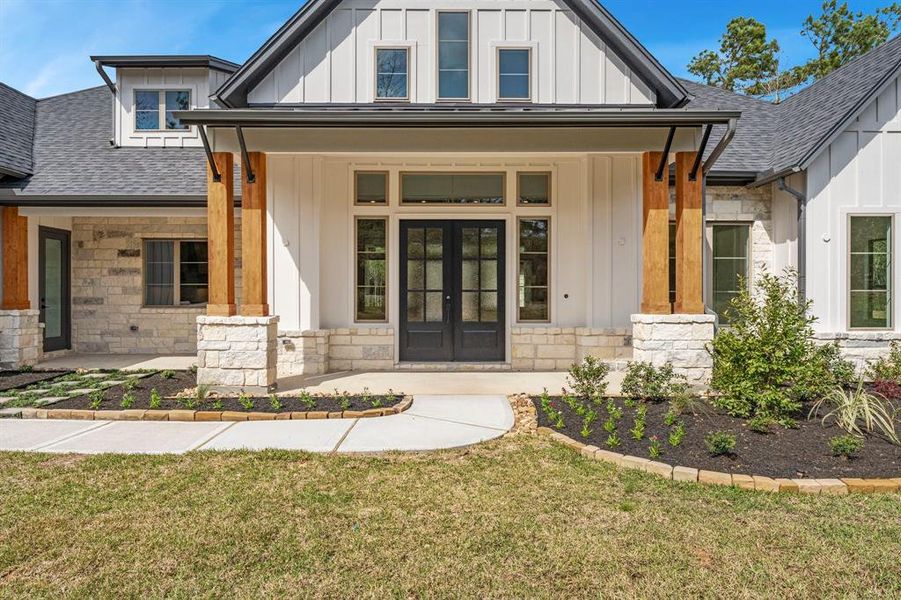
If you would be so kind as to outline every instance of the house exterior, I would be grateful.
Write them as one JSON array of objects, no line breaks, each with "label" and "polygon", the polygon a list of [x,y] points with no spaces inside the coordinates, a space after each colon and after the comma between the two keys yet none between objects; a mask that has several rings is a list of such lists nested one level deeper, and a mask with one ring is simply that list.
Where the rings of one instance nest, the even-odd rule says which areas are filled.
[{"label": "house exterior", "polygon": [[38,101],[0,84],[0,192],[3,262],[0,361],[14,367],[56,353],[198,353],[198,380],[221,386],[270,389],[280,377],[352,370],[435,369],[559,370],[588,355],[613,360],[668,361],[697,382],[709,376],[710,359],[704,348],[741,280],[750,285],[764,273],[796,267],[823,340],[838,339],[848,355],[863,361],[901,337],[901,307],[894,301],[896,216],[901,209],[901,38],[895,38],[778,105],[676,79],[595,0],[310,0],[242,66],[208,56],[92,56],[105,85]]}]

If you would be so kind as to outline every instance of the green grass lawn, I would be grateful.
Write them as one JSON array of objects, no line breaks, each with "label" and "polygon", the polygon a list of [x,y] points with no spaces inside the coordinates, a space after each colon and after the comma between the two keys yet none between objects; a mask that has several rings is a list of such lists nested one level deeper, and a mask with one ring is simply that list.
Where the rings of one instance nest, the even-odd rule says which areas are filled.
[{"label": "green grass lawn", "polygon": [[775,495],[674,483],[589,460],[544,438],[520,437],[444,453],[382,457],[340,457],[287,453],[196,453],[181,457],[96,457],[0,453],[0,596],[205,597],[315,596],[320,597],[685,597],[708,596],[750,597],[899,596],[901,587],[901,495],[826,497]]}]

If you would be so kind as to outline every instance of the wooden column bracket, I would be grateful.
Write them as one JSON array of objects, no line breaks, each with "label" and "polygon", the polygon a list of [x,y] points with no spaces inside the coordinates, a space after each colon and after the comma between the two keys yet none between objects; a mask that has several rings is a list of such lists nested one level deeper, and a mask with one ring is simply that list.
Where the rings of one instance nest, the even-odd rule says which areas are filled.
[{"label": "wooden column bracket", "polygon": [[641,311],[646,314],[667,314],[671,312],[669,297],[669,184],[667,176],[658,182],[656,175],[659,163],[666,158],[659,152],[645,152],[642,157],[643,225],[642,245],[643,249],[643,285]]},{"label": "wooden column bracket", "polygon": [[18,215],[18,207],[7,207],[2,208],[2,246],[3,294],[0,306],[3,310],[24,310],[31,309],[28,288],[28,218]]},{"label": "wooden column bracket", "polygon": [[697,152],[676,152],[676,301],[673,312],[689,314],[701,314],[705,313],[703,299],[702,245],[703,235],[703,177],[692,180],[691,175]]},{"label": "wooden column bracket", "polygon": [[242,302],[239,313],[244,316],[269,316],[269,307],[267,300],[267,262],[266,245],[267,241],[266,222],[266,186],[267,177],[265,152],[249,152],[245,159],[246,165],[254,175],[253,181],[248,181],[248,177],[242,177],[242,212],[241,217],[242,239]]},{"label": "wooden column bracket", "polygon": [[235,265],[234,199],[233,180],[233,154],[224,152],[217,152],[212,154],[217,168],[222,177],[216,182],[213,171],[208,164],[207,171],[208,194],[207,205],[208,233],[209,287],[207,314],[213,316],[231,316],[236,314],[234,277]]}]

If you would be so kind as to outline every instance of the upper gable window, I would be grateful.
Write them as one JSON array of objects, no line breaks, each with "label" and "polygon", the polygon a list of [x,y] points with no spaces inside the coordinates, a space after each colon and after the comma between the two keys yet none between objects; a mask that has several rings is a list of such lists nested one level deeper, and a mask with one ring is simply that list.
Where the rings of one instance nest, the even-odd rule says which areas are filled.
[{"label": "upper gable window", "polygon": [[498,53],[498,100],[530,101],[530,52],[528,48],[523,49],[499,48]]},{"label": "upper gable window", "polygon": [[438,12],[438,100],[468,100],[470,95],[469,86],[469,37],[470,33],[469,12]]},{"label": "upper gable window", "polygon": [[135,90],[135,129],[139,131],[174,130],[187,130],[188,126],[183,124],[174,117],[174,111],[190,110],[190,90]]},{"label": "upper gable window", "polygon": [[409,100],[409,52],[407,48],[376,48],[376,100]]}]

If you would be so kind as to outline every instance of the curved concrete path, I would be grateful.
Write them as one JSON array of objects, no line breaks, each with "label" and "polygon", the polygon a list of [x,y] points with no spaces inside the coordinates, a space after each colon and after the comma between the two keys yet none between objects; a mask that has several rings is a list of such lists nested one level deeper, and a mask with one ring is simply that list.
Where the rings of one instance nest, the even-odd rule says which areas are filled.
[{"label": "curved concrete path", "polygon": [[512,427],[515,418],[505,396],[458,396],[416,395],[410,409],[401,414],[367,419],[231,422],[149,422],[0,419],[0,450],[9,450],[90,454],[111,453],[134,454],[180,454],[191,450],[284,449],[318,452],[348,452],[422,451],[466,446],[499,437]]}]

